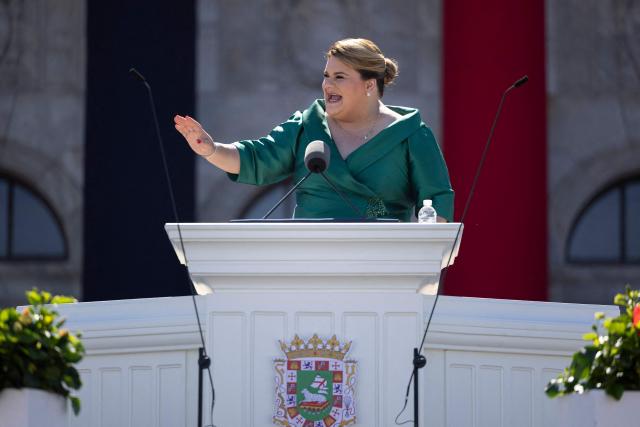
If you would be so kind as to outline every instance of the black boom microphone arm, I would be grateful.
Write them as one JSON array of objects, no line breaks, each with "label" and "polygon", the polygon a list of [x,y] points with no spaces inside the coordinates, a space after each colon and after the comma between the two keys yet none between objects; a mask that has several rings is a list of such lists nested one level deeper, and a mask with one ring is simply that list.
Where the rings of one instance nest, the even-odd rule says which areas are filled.
[{"label": "black boom microphone arm", "polygon": [[324,141],[318,140],[314,140],[306,146],[305,153],[304,162],[309,172],[293,186],[262,218],[263,220],[268,218],[312,173],[319,173],[324,179],[351,209],[361,218],[363,218],[362,214],[337,188],[328,178],[325,172],[328,168],[330,163],[330,150],[328,146]]},{"label": "black boom microphone arm", "polygon": [[262,217],[262,219],[266,219],[285,201],[303,182],[311,175],[312,171],[308,171],[306,175],[295,184],[277,203]]},{"label": "black boom microphone arm", "polygon": [[129,73],[136,79],[142,82],[147,90],[161,156],[175,222],[176,221],[179,238],[181,248],[184,259],[184,269],[189,285],[189,289],[192,297],[201,343],[198,362],[199,370],[198,393],[198,427],[202,427],[203,386],[203,382],[202,378],[203,370],[207,370],[212,396],[210,411],[211,422],[213,423],[213,414],[215,403],[215,390],[212,376],[210,368],[211,361],[207,353],[198,309],[195,297],[196,291],[189,272],[188,260],[182,237],[181,228],[175,201],[172,182],[170,176],[165,153],[164,146],[161,134],[151,87],[143,75],[134,68],[130,68]]},{"label": "black boom microphone arm", "polygon": [[[426,338],[439,297],[443,290],[447,275],[448,267],[450,266],[455,248],[458,243],[463,225],[481,172],[490,146],[495,128],[500,115],[505,98],[510,91],[523,85],[528,82],[528,76],[524,75],[504,91],[500,101],[479,163],[472,184],[454,240],[453,246],[441,275],[440,281],[421,341],[420,347],[414,348],[412,361],[413,369],[407,385],[404,403],[403,407],[395,418],[395,425],[401,425],[409,423],[413,423],[414,427],[419,427],[418,382],[418,370],[426,366],[427,361],[426,357],[422,354]],[[404,411],[408,403],[408,398],[412,382],[414,386],[414,419],[401,422],[398,419]]]},{"label": "black boom microphone arm", "polygon": [[293,186],[262,218],[263,220],[268,218],[304,181],[313,173],[323,173],[328,168],[330,161],[330,152],[327,145],[323,141],[317,140],[308,144],[305,150],[304,162],[309,172]]}]

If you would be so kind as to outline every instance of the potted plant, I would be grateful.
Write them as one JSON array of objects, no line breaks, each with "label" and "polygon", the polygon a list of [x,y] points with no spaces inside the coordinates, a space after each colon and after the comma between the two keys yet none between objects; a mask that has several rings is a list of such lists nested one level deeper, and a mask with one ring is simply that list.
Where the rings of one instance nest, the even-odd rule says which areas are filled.
[{"label": "potted plant", "polygon": [[574,354],[570,366],[560,375],[548,383],[546,392],[549,397],[564,396],[561,400],[559,425],[574,426],[636,425],[637,421],[637,411],[640,406],[640,291],[632,290],[628,285],[624,294],[618,294],[614,299],[614,304],[620,307],[620,314],[615,317],[606,318],[602,312],[595,313],[596,322],[591,331],[582,337],[589,342],[584,348]]},{"label": "potted plant", "polygon": [[0,418],[2,426],[59,425],[67,425],[66,403],[68,398],[76,416],[80,409],[80,400],[70,392],[79,389],[81,385],[79,374],[74,365],[80,361],[84,354],[84,347],[77,336],[62,328],[65,321],[55,309],[57,304],[76,302],[73,297],[53,296],[47,292],[40,292],[34,289],[26,293],[29,305],[19,311],[15,308],[7,308],[0,311]]}]

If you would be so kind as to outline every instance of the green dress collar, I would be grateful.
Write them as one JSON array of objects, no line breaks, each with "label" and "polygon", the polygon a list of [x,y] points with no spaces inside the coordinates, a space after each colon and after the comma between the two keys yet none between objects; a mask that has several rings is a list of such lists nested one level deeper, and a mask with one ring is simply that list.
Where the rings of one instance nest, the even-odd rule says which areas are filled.
[{"label": "green dress collar", "polygon": [[309,136],[323,135],[321,139],[328,143],[332,153],[331,157],[333,161],[342,163],[353,175],[357,175],[368,166],[382,158],[397,145],[404,141],[423,124],[418,109],[396,106],[387,106],[402,116],[351,153],[344,159],[340,153],[332,137],[328,126],[324,100],[318,98],[303,114],[303,122]]},{"label": "green dress collar", "polygon": [[362,173],[370,166],[379,161],[421,127],[422,122],[418,109],[394,106],[387,106],[402,116],[351,153],[344,159],[340,153],[328,127],[324,100],[318,99],[302,114],[303,132],[307,141],[322,140],[328,144],[331,152],[331,165],[327,172],[336,183],[346,191],[360,195],[365,203],[362,207],[367,216],[374,217],[385,217],[389,215],[383,201],[379,199],[378,195],[364,183]]}]

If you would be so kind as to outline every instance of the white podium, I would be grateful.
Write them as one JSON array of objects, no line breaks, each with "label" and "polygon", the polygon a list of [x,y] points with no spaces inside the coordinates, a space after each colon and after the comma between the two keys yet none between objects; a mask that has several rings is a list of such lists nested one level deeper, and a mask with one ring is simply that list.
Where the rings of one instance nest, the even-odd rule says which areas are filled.
[{"label": "white podium", "polygon": [[[349,358],[356,360],[358,367],[356,394],[357,426],[391,426],[403,403],[404,392],[412,369],[413,348],[419,345],[425,321],[433,300],[422,296],[436,293],[441,269],[450,259],[452,264],[459,248],[452,246],[460,224],[374,223],[199,223],[180,225],[184,254],[176,224],[166,224],[166,230],[181,262],[186,262],[199,294],[207,294],[205,306],[206,346],[211,359],[216,392],[215,424],[219,426],[272,426],[275,391],[274,359],[284,357],[278,340],[289,342],[297,335],[306,340],[315,334],[326,340],[335,334],[339,340],[352,342]],[[411,402],[404,415],[412,417]]]},{"label": "white podium", "polygon": [[[194,298],[203,322],[206,345],[211,357],[216,394],[213,422],[217,427],[272,427],[275,392],[274,360],[284,357],[277,340],[290,342],[296,334],[306,339],[316,334],[325,339],[334,335],[342,341],[353,341],[348,358],[357,360],[355,398],[358,426],[389,427],[400,409],[412,367],[412,351],[419,343],[426,318],[432,307],[440,268],[451,252],[457,224],[184,224],[182,228],[188,264],[202,294]],[[560,427],[558,402],[545,397],[544,385],[570,363],[570,355],[584,344],[582,334],[590,329],[594,312],[601,311],[610,316],[618,314],[618,307],[443,296],[439,301],[424,348],[429,364],[421,371],[420,392],[421,426],[476,427],[517,426]],[[70,411],[68,427],[143,426],[176,427],[197,425],[197,362],[200,340],[191,296],[72,303],[58,307],[70,330],[81,331],[87,354],[78,367],[84,385],[79,392],[83,408],[77,418]],[[169,224],[166,229],[183,261],[175,225]],[[412,398],[401,420],[412,419]],[[151,270],[157,266],[150,260],[139,267]],[[477,286],[487,286],[486,278],[479,278]],[[206,408],[205,423],[212,424]]]},{"label": "white podium", "polygon": [[[214,292],[367,292],[401,292],[435,294],[441,270],[451,255],[451,265],[457,254],[459,245],[453,251],[453,243],[460,224],[375,223],[191,223],[181,225],[180,229],[190,272],[200,294]],[[167,224],[165,228],[180,260],[184,265],[185,261],[176,224]]]}]

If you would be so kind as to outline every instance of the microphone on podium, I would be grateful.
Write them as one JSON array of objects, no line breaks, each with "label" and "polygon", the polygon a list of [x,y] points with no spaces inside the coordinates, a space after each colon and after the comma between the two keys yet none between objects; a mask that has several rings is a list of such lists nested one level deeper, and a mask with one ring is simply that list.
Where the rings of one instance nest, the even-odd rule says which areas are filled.
[{"label": "microphone on podium", "polygon": [[267,219],[311,174],[314,173],[320,174],[340,197],[346,202],[359,218],[365,219],[362,214],[337,188],[328,178],[325,173],[329,166],[330,162],[330,150],[328,145],[322,140],[315,140],[308,144],[305,150],[304,161],[306,167],[308,171],[306,175],[297,183],[263,216],[263,220]]},{"label": "microphone on podium", "polygon": [[265,220],[305,181],[312,173],[323,173],[328,167],[330,160],[330,152],[325,142],[320,140],[315,140],[308,144],[305,150],[304,163],[308,170],[307,174],[299,181],[261,218]]},{"label": "microphone on podium", "polygon": [[310,173],[322,173],[329,167],[330,161],[330,153],[328,145],[324,141],[316,140],[308,144],[305,150],[304,163]]}]

